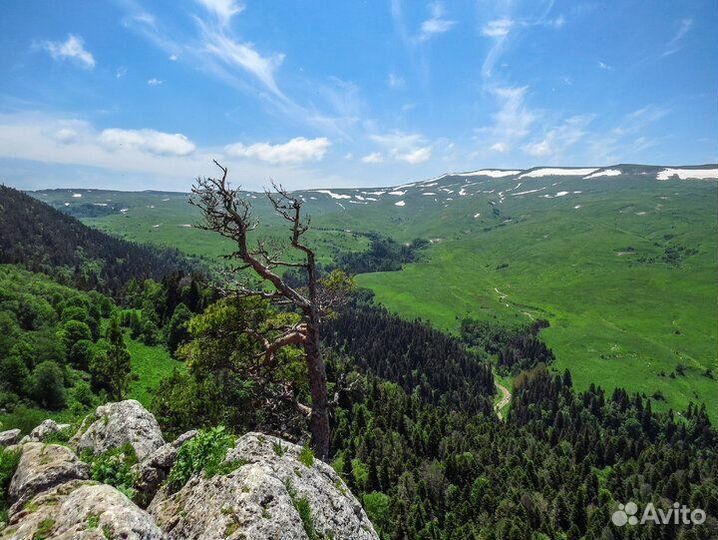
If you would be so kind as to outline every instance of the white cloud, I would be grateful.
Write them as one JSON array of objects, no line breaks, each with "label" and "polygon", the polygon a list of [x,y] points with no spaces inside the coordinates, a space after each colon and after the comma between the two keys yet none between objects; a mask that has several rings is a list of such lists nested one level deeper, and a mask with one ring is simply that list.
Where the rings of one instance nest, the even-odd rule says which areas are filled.
[{"label": "white cloud", "polygon": [[387,79],[387,85],[392,88],[401,88],[405,86],[405,81],[402,77],[397,75],[393,73],[390,73]]},{"label": "white cloud", "polygon": [[202,50],[209,53],[226,66],[239,67],[254,76],[268,89],[277,96],[284,97],[277,84],[275,77],[275,73],[285,58],[284,54],[276,54],[269,56],[264,56],[260,53],[250,44],[240,42],[225,34],[222,30],[199,23],[202,30]]},{"label": "white cloud", "polygon": [[116,70],[115,75],[117,79],[119,79],[123,77],[127,74],[127,68],[123,66],[116,68]]},{"label": "white cloud", "polygon": [[178,60],[179,58],[180,57],[176,54],[171,54],[168,59],[174,62]]},{"label": "white cloud", "polygon": [[197,147],[184,135],[178,133],[174,134],[159,132],[151,129],[129,130],[114,128],[102,130],[99,140],[107,149],[114,150],[125,148],[135,149],[160,155],[186,156],[194,152]]},{"label": "white cloud", "polygon": [[613,66],[607,64],[602,61],[599,61],[598,64],[599,68],[603,70],[609,71],[613,71]]},{"label": "white cloud", "polygon": [[413,165],[421,163],[431,159],[432,151],[430,147],[422,147],[415,150],[409,152],[405,154],[401,154],[397,156],[397,159],[401,160]]},{"label": "white cloud", "polygon": [[503,153],[507,152],[509,149],[508,145],[505,143],[496,143],[492,145],[491,145],[490,149],[492,152]]},{"label": "white cloud", "polygon": [[84,67],[88,69],[94,68],[96,63],[92,54],[85,49],[84,45],[84,41],[81,37],[70,34],[65,42],[54,42],[48,41],[43,44],[43,48],[49,52],[52,58],[56,60],[71,59],[77,62]]},{"label": "white cloud", "polygon": [[504,153],[510,150],[512,145],[528,136],[534,123],[539,116],[525,105],[525,97],[529,87],[495,87],[490,90],[496,98],[499,105],[498,111],[492,115],[493,125],[480,129],[479,132],[488,134],[491,151]]},{"label": "white cloud", "polygon": [[585,129],[593,119],[593,115],[576,115],[567,119],[560,125],[549,130],[541,140],[535,141],[524,145],[523,150],[532,156],[539,157],[552,156],[555,162],[560,161],[564,152],[576,144],[584,138],[586,134]]},{"label": "white cloud", "polygon": [[660,142],[658,138],[641,135],[646,129],[654,133],[653,125],[670,113],[670,109],[652,105],[648,105],[624,115],[620,122],[608,132],[591,138],[588,145],[594,163],[614,163],[620,161],[627,161],[636,162],[641,160],[641,152],[656,145]]},{"label": "white cloud", "polygon": [[330,141],[324,137],[312,139],[308,139],[304,137],[296,137],[285,143],[281,144],[257,143],[247,146],[241,143],[230,144],[226,147],[226,151],[230,156],[239,157],[255,158],[273,164],[299,164],[309,161],[321,161],[331,145]]},{"label": "white cloud", "polygon": [[507,36],[514,24],[513,20],[507,18],[489,21],[481,30],[483,36],[495,38],[501,38]]},{"label": "white cloud", "polygon": [[384,161],[382,154],[378,152],[373,152],[367,155],[366,155],[361,158],[362,162],[367,163],[374,164],[378,164]]},{"label": "white cloud", "polygon": [[440,2],[436,2],[430,5],[431,17],[428,19],[422,22],[421,29],[420,40],[424,41],[430,38],[434,35],[444,33],[449,31],[456,25],[456,21],[444,18],[444,7]]},{"label": "white cloud", "polygon": [[554,19],[547,21],[548,25],[558,29],[562,28],[566,24],[566,20],[564,16],[560,15]]},{"label": "white cloud", "polygon": [[78,134],[74,129],[68,128],[61,128],[55,132],[53,136],[59,142],[66,144],[70,143],[77,140]]},{"label": "white cloud", "polygon": [[244,4],[236,2],[233,0],[197,0],[198,3],[204,6],[207,10],[215,15],[223,24],[227,24],[231,19],[234,16],[242,12],[245,8]]},{"label": "white cloud", "polygon": [[671,40],[666,43],[664,50],[660,57],[665,57],[673,54],[680,50],[683,46],[682,42],[684,37],[693,27],[693,19],[688,18],[680,20],[678,29]]},{"label": "white cloud", "polygon": [[156,78],[152,78],[148,80],[147,83],[150,86],[158,86],[163,84],[164,82],[165,81]]},{"label": "white cloud", "polygon": [[648,126],[656,122],[668,114],[670,110],[666,108],[652,105],[649,105],[626,114],[619,125],[613,130],[614,134],[618,135],[635,134]]},{"label": "white cloud", "polygon": [[426,140],[422,135],[415,133],[406,133],[399,131],[395,131],[390,133],[378,135],[371,135],[370,139],[386,148],[389,156],[393,159],[399,161],[403,161],[413,165],[424,162],[431,158],[432,152],[431,146],[426,145]]},{"label": "white cloud", "polygon": [[[216,174],[217,170],[211,162],[215,158],[229,168],[233,185],[244,184],[247,189],[262,190],[272,177],[289,189],[317,187],[317,177],[329,186],[357,186],[361,180],[338,175],[333,169],[320,171],[295,165],[271,164],[262,161],[233,158],[220,147],[197,147],[193,152],[194,144],[183,135],[164,133],[149,129],[128,130],[120,129],[99,130],[86,121],[35,113],[0,113],[0,158],[9,158],[20,164],[21,168],[6,171],[4,178],[6,182],[35,189],[50,187],[75,187],[82,186],[113,189],[121,182],[124,189],[146,189],[148,179],[158,188],[187,191],[195,177]],[[34,171],[30,176],[26,171]]]}]

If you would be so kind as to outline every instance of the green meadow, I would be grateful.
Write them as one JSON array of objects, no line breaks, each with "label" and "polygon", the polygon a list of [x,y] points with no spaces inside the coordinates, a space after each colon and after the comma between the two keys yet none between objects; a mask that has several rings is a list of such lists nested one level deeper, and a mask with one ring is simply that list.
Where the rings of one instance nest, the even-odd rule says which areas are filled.
[{"label": "green meadow", "polygon": [[[656,181],[655,170],[628,169],[621,177],[587,180],[575,177],[501,178],[451,176],[367,195],[379,189],[333,190],[335,196],[301,191],[316,228],[311,239],[325,262],[338,250],[362,250],[367,240],[355,232],[379,232],[404,242],[421,237],[433,242],[417,263],[406,265],[402,271],[359,275],[357,283],[374,291],[378,301],[405,318],[420,318],[448,332],[457,332],[462,317],[491,318],[509,322],[546,318],[552,325],[541,334],[556,354],[555,370],[570,369],[578,389],[593,383],[609,390],[619,385],[652,397],[655,409],[684,409],[690,401],[706,403],[714,420],[718,419],[718,384],[716,380],[716,329],[718,325],[717,241],[718,183],[714,181]],[[215,259],[230,246],[216,236],[182,225],[196,222],[198,216],[181,194],[127,194],[112,192],[131,206],[127,213],[83,220],[94,227],[137,241],[176,247],[188,253]],[[271,216],[260,195],[253,201],[266,227],[265,237],[278,239],[287,233]],[[57,191],[49,198],[58,201],[69,194]],[[83,196],[83,200],[105,196],[103,191]],[[356,198],[357,204],[347,204],[348,196]],[[377,201],[364,202],[369,195]]]}]

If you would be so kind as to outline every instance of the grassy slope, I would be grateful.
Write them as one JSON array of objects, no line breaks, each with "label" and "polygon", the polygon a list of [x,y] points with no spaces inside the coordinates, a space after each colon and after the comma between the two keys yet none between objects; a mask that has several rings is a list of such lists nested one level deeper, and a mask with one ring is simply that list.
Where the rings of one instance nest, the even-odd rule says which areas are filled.
[{"label": "grassy slope", "polygon": [[132,370],[137,379],[132,382],[127,394],[127,399],[136,399],[146,407],[150,407],[154,393],[162,379],[166,378],[176,369],[182,370],[186,368],[183,362],[173,359],[165,348],[161,346],[148,346],[138,341],[132,340],[126,333],[125,341],[131,356]]},{"label": "grassy slope", "polygon": [[[570,367],[577,387],[586,387],[593,382],[609,389],[619,385],[651,395],[659,389],[668,400],[657,407],[685,408],[689,400],[705,400],[715,420],[718,416],[717,382],[701,375],[706,368],[716,368],[717,286],[716,208],[718,185],[714,182],[679,181],[657,182],[654,176],[635,175],[589,182],[578,178],[486,179],[446,177],[436,187],[409,188],[404,195],[378,197],[380,201],[367,205],[345,205],[346,211],[328,196],[308,201],[317,226],[364,231],[377,230],[405,242],[418,236],[436,240],[420,263],[408,265],[403,271],[359,276],[359,284],[373,288],[379,301],[406,318],[421,317],[446,330],[457,331],[459,318],[467,315],[508,320],[549,319],[552,326],[542,334],[557,354],[556,368]],[[147,198],[148,215],[135,208],[133,217],[113,216],[87,221],[97,227],[141,241],[159,241],[152,204]],[[220,241],[203,235],[201,248],[186,240],[183,234],[171,233],[159,243],[177,246],[191,253],[218,254]],[[699,250],[676,266],[661,263],[638,263],[640,257],[661,257],[666,247],[678,245]],[[340,239],[328,241],[320,250],[327,259],[335,248],[362,248],[351,234],[333,233]],[[168,211],[166,222],[185,223],[190,221],[188,207],[179,204]],[[669,375],[679,362],[688,367],[687,375],[674,379],[657,375],[662,371]],[[521,195],[513,194],[536,188],[542,191]],[[569,195],[554,197],[561,191],[569,191]],[[619,255],[632,247],[633,254]],[[393,205],[403,199],[405,207]]]},{"label": "grassy slope", "polygon": [[[572,196],[548,201],[543,209],[512,201],[506,211],[519,216],[519,222],[487,231],[474,231],[440,243],[430,250],[424,262],[408,266],[403,272],[359,276],[360,284],[372,288],[381,302],[405,316],[426,318],[448,331],[457,330],[457,318],[467,314],[479,317],[519,318],[531,316],[548,318],[553,326],[542,334],[557,354],[556,368],[569,367],[579,388],[594,382],[608,388],[620,385],[651,395],[659,389],[668,400],[664,405],[683,409],[690,400],[704,400],[715,418],[718,405],[716,382],[701,375],[703,371],[716,365],[716,269],[715,184],[683,184],[677,186],[653,185],[650,199],[640,186],[580,198],[582,208],[573,208],[580,200]],[[657,255],[674,242],[698,249],[700,253],[685,260],[678,268],[663,263],[641,264],[634,261],[642,255]],[[689,367],[687,376],[674,379],[657,376],[661,370],[669,374],[679,362]],[[617,255],[631,245],[637,250],[635,255]],[[663,238],[672,233],[670,242]]]}]

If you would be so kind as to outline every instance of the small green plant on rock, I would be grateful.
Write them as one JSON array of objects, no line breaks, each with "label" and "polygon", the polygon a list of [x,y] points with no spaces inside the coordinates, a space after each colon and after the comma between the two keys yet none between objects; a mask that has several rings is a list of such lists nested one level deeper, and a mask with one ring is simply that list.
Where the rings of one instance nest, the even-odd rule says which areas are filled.
[{"label": "small green plant on rock", "polygon": [[203,470],[208,478],[217,474],[227,474],[247,463],[243,459],[224,463],[228,450],[234,446],[235,438],[223,425],[210,430],[202,431],[194,438],[183,445],[180,450],[175,464],[170,473],[167,480],[167,487],[172,494],[182,488],[193,475]]}]

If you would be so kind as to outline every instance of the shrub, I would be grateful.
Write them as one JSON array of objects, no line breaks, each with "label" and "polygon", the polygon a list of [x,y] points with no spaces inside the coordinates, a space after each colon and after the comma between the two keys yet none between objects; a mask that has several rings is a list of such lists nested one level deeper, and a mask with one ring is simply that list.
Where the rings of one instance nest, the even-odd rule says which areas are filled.
[{"label": "shrub", "polygon": [[299,461],[305,465],[306,467],[311,468],[314,464],[314,455],[312,450],[308,446],[304,446],[301,451],[299,457]]},{"label": "shrub", "polygon": [[91,477],[93,480],[113,486],[126,495],[128,498],[133,499],[135,492],[133,487],[134,479],[131,469],[138,461],[135,451],[131,444],[128,443],[118,448],[110,450],[94,458],[91,458]]},{"label": "shrub", "polygon": [[7,522],[8,519],[7,512],[9,508],[8,494],[8,490],[10,483],[19,463],[21,455],[21,449],[13,451],[3,450],[0,454],[0,522]]},{"label": "shrub", "polygon": [[167,486],[170,492],[174,493],[183,487],[192,476],[204,470],[207,477],[230,472],[243,464],[239,463],[222,464],[229,449],[235,445],[235,437],[223,426],[219,426],[210,430],[201,431],[197,436],[183,445],[178,453],[176,462],[167,479]]},{"label": "shrub", "polygon": [[74,344],[69,350],[67,358],[72,365],[78,369],[87,371],[88,369],[89,363],[93,353],[93,344],[91,340],[81,339]]},{"label": "shrub", "polygon": [[63,373],[61,368],[53,361],[45,361],[37,365],[32,374],[32,379],[33,397],[37,403],[46,408],[57,410],[64,408],[66,404]]}]

